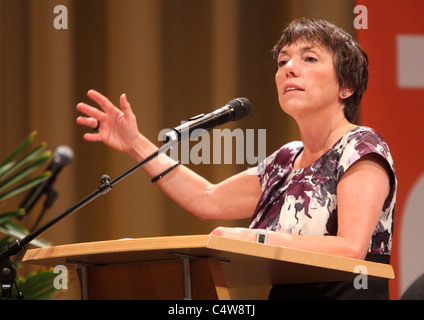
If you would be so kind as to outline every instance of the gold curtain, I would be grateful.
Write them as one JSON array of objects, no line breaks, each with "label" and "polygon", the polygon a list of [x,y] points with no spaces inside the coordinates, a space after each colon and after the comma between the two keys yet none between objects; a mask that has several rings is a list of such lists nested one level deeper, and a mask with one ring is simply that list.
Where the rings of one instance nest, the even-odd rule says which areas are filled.
[{"label": "gold curtain", "polygon": [[[353,0],[110,0],[0,0],[1,68],[1,140],[0,155],[2,160],[30,131],[38,130],[38,139],[46,141],[52,152],[58,145],[69,145],[74,151],[74,161],[62,171],[55,184],[59,197],[42,221],[47,221],[96,189],[102,174],[107,174],[113,179],[135,164],[126,156],[99,144],[85,142],[82,137],[85,130],[76,125],[76,103],[87,100],[86,93],[91,88],[99,90],[117,104],[120,94],[125,92],[138,118],[141,131],[153,141],[157,141],[160,129],[177,126],[183,120],[197,114],[210,112],[239,95],[249,98],[253,106],[252,113],[243,121],[230,124],[228,128],[267,129],[266,146],[268,155],[284,143],[298,138],[296,126],[279,108],[274,82],[274,68],[269,52],[286,23],[295,18],[309,16],[325,18],[353,34]],[[247,226],[247,221],[225,222],[199,222],[165,197],[143,172],[139,170],[115,186],[113,190],[59,223],[42,236],[56,244],[134,237],[208,233],[218,225]],[[215,183],[247,167],[234,164],[188,164],[192,168]],[[53,12],[57,5],[64,5],[68,12],[68,29],[55,29],[54,20],[59,14]],[[28,218],[39,213],[40,208],[35,208]]]}]

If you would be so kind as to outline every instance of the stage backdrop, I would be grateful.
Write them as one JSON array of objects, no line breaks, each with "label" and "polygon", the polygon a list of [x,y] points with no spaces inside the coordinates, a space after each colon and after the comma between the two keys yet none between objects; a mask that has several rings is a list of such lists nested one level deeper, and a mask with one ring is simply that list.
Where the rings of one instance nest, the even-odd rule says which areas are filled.
[{"label": "stage backdrop", "polygon": [[[357,14],[368,20],[367,29],[358,29],[358,40],[370,57],[370,77],[369,86],[363,101],[361,115],[361,124],[373,127],[380,132],[388,142],[394,157],[399,184],[395,222],[394,244],[392,260],[397,279],[391,282],[391,299],[397,299],[413,281],[424,272],[424,234],[422,230],[424,226],[424,217],[422,213],[424,205],[424,148],[423,144],[424,128],[422,123],[424,115],[424,24],[423,19],[424,1],[408,0],[401,1],[391,0],[357,0],[357,5],[363,5],[365,10]],[[363,21],[357,20],[359,24],[366,25]]]}]

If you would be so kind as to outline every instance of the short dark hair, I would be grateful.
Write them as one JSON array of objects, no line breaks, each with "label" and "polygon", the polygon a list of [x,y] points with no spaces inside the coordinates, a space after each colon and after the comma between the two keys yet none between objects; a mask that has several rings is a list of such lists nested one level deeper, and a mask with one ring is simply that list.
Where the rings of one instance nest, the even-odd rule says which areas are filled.
[{"label": "short dark hair", "polygon": [[272,50],[274,60],[277,66],[278,56],[282,48],[295,43],[301,39],[315,45],[320,45],[330,50],[334,55],[334,65],[339,84],[342,87],[348,88],[354,91],[352,95],[345,100],[344,114],[348,121],[354,120],[358,112],[359,106],[363,95],[366,90],[368,81],[368,57],[362,48],[355,42],[350,34],[327,21],[316,19],[301,18],[293,21],[284,29],[281,37]]}]

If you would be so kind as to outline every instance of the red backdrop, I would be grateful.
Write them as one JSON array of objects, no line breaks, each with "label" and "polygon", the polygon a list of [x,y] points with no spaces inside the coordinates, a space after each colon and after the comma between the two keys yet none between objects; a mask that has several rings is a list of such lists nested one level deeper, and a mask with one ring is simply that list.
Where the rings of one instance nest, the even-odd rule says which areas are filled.
[{"label": "red backdrop", "polygon": [[[361,124],[375,128],[388,142],[394,158],[399,184],[396,209],[394,239],[392,255],[392,264],[395,270],[396,278],[390,282],[391,298],[396,300],[400,294],[400,270],[402,263],[399,253],[399,246],[401,227],[405,204],[412,187],[424,171],[424,127],[423,123],[424,113],[424,87],[419,79],[412,79],[410,85],[399,85],[399,76],[398,63],[399,50],[398,41],[399,35],[412,35],[424,38],[424,1],[418,0],[357,0],[356,4],[365,6],[367,10],[368,29],[358,29],[358,39],[360,44],[368,54],[370,61],[370,76],[368,89],[364,97],[361,109]],[[424,62],[416,61],[412,64],[420,69],[421,74],[424,73]],[[422,52],[417,55],[423,56]]]}]

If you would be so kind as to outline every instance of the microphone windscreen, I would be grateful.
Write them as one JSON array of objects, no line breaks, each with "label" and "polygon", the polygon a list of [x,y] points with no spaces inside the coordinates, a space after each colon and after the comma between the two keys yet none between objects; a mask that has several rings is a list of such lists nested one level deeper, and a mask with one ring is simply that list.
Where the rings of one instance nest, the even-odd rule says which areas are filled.
[{"label": "microphone windscreen", "polygon": [[250,113],[252,108],[251,105],[250,101],[246,98],[242,97],[231,100],[228,104],[233,108],[234,112],[234,116],[233,120],[237,121],[240,120],[246,116]]},{"label": "microphone windscreen", "polygon": [[70,163],[73,159],[74,154],[72,149],[70,147],[63,145],[58,147],[57,147],[54,153],[54,161],[62,163],[64,165]]}]

